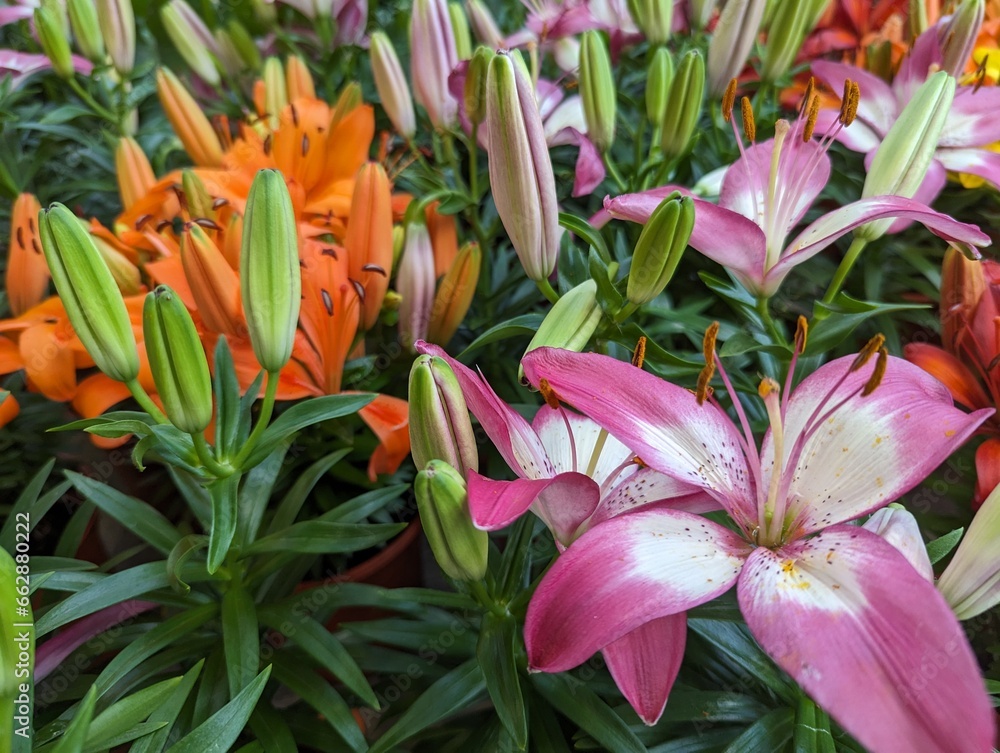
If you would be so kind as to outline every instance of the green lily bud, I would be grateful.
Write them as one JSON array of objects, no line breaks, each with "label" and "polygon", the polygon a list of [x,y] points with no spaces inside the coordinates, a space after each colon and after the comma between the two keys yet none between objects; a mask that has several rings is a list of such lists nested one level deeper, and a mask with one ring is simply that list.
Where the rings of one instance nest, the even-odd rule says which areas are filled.
[{"label": "green lily bud", "polygon": [[490,62],[495,53],[490,49],[484,46],[478,46],[470,61],[464,87],[464,103],[466,112],[471,122],[476,125],[481,124],[486,118],[487,81]]},{"label": "green lily bud", "polygon": [[478,470],[478,450],[464,395],[452,370],[445,360],[437,356],[421,355],[414,361],[409,378],[409,430],[412,456],[417,467],[424,468],[431,460],[443,460],[465,476],[468,470]]},{"label": "green lily bud", "polygon": [[163,402],[166,413],[173,425],[183,432],[197,434],[202,433],[211,421],[213,412],[213,393],[207,358],[193,321],[185,306],[169,287],[161,285],[147,295],[143,310],[143,333],[145,346],[156,389]]},{"label": "green lily bud", "polygon": [[75,332],[99,369],[115,380],[126,383],[135,380],[139,372],[139,361],[136,342],[128,312],[116,282],[90,235],[67,208],[60,204],[54,204],[39,214],[39,229],[43,250],[52,278]]},{"label": "green lily bud", "polygon": [[628,9],[632,18],[651,44],[656,45],[663,45],[670,40],[673,15],[673,0],[628,0]]},{"label": "green lily bud", "polygon": [[957,78],[961,76],[971,56],[983,23],[985,12],[985,0],[962,0],[941,30],[942,69]]},{"label": "green lily bud", "polygon": [[299,262],[297,228],[293,208],[284,178],[278,170],[265,169],[258,172],[251,186],[246,205],[240,263],[242,301],[254,353],[262,368],[270,372],[277,372],[289,362],[296,332],[301,298],[301,275]]},{"label": "green lily bud", "polygon": [[34,14],[34,20],[42,50],[51,63],[53,70],[59,77],[66,79],[73,78],[74,70],[68,39],[61,26],[56,12],[49,7],[43,6],[35,9]]},{"label": "green lily bud", "polygon": [[276,57],[268,57],[264,63],[263,75],[265,98],[265,111],[270,121],[272,130],[278,127],[280,114],[288,102],[286,79],[282,62]]},{"label": "green lily bud", "polygon": [[445,574],[458,581],[478,581],[486,575],[488,556],[488,532],[475,528],[469,513],[465,481],[459,473],[443,461],[433,460],[416,477],[414,487],[421,523],[434,557]]},{"label": "green lily bud", "polygon": [[658,296],[669,282],[687,246],[694,224],[694,207],[692,198],[675,192],[660,203],[646,223],[635,247],[628,278],[626,295],[629,302],[636,306],[644,305]]},{"label": "green lily bud", "polygon": [[717,0],[688,0],[688,17],[690,26],[695,29],[703,29],[708,25],[717,4]]},{"label": "green lily bud", "polygon": [[761,74],[761,80],[774,83],[790,69],[801,48],[806,36],[816,24],[827,0],[804,0],[797,2],[780,2],[774,4],[773,14],[770,18]]},{"label": "green lily bud", "polygon": [[213,201],[200,177],[192,169],[184,169],[182,173],[182,189],[190,216],[196,219],[200,218],[213,219],[215,212],[212,206]]},{"label": "green lily bud", "polygon": [[101,33],[96,7],[93,0],[67,0],[67,6],[73,33],[82,54],[91,62],[100,63],[104,61],[106,55],[103,37]]},{"label": "green lily bud", "polygon": [[211,86],[217,86],[221,81],[216,62],[217,45],[210,31],[194,10],[183,0],[172,0],[160,8],[160,15],[164,28],[180,55],[192,70],[202,79]]},{"label": "green lily bud", "polygon": [[600,152],[606,152],[614,142],[616,111],[616,93],[608,49],[600,32],[593,30],[583,33],[580,54],[580,89],[585,118],[588,129],[588,136]]},{"label": "green lily bud", "polygon": [[682,57],[671,84],[666,117],[663,122],[661,147],[664,155],[669,158],[676,158],[687,151],[702,110],[705,81],[705,62],[698,50],[691,50]]},{"label": "green lily bud", "polygon": [[471,59],[473,53],[469,23],[468,19],[461,4],[457,2],[450,2],[448,5],[448,10],[453,30],[458,61]]},{"label": "green lily bud", "polygon": [[[862,192],[862,198],[890,195],[912,198],[923,181],[932,161],[956,91],[956,79],[944,71],[938,71],[924,82],[900,114],[877,150],[869,170]],[[854,235],[870,242],[882,236],[892,223],[892,218],[868,223],[855,230]]]},{"label": "green lily bud", "polygon": [[645,101],[648,120],[655,124],[661,124],[666,116],[670,88],[674,73],[674,69],[672,57],[666,48],[660,47],[655,53],[648,70]]},{"label": "green lily bud", "polygon": [[237,19],[231,19],[226,27],[230,40],[242,60],[247,70],[256,71],[260,69],[262,62],[258,48],[252,37],[245,27]]},{"label": "green lily bud", "polygon": [[92,234],[91,238],[108,268],[118,288],[123,295],[127,296],[139,294],[143,289],[140,269],[134,264],[118,249],[100,237]]},{"label": "green lily bud", "polygon": [[[523,355],[541,347],[555,347],[580,353],[588,343],[601,321],[603,312],[597,300],[597,283],[592,279],[579,284],[560,298],[546,315]],[[523,367],[519,367],[518,378],[522,386],[529,386],[523,371]]]},{"label": "green lily bud", "polygon": [[135,56],[136,34],[134,11],[131,0],[96,0],[99,21],[104,42],[115,69],[119,74],[126,76],[133,68]]}]

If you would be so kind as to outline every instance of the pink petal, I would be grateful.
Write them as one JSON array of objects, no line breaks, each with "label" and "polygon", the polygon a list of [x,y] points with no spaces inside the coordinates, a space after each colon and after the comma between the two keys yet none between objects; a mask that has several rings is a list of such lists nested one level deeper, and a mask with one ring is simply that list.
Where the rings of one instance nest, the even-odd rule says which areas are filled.
[{"label": "pink petal", "polygon": [[440,347],[419,340],[414,346],[418,353],[440,356],[451,366],[460,385],[470,411],[478,420],[489,437],[512,470],[520,476],[530,478],[542,478],[554,475],[551,464],[537,436],[525,419],[499,398],[482,375],[476,373],[451,357]]},{"label": "pink petal", "polygon": [[[590,418],[561,407],[554,409],[544,404],[536,414],[532,422],[532,428],[538,437],[556,473],[577,471],[590,477],[599,485],[607,485],[621,475],[623,464],[635,455],[632,451],[605,431],[602,427]],[[598,452],[598,442],[602,443]]]},{"label": "pink petal", "polygon": [[551,478],[532,480],[495,481],[470,470],[467,478],[470,514],[475,525],[484,530],[498,530],[512,523],[530,508],[544,521],[559,542],[566,545],[572,542],[581,525],[593,512],[599,502],[599,487],[590,478],[578,473],[563,473]]},{"label": "pink petal", "polygon": [[[909,52],[904,58],[893,81],[893,89],[899,102],[902,106],[909,102],[918,88],[925,82],[934,66],[941,67],[943,61],[941,49],[938,39],[939,27],[935,25],[921,34],[913,43]],[[865,96],[865,90],[862,84],[862,102]]]},{"label": "pink petal", "polygon": [[996,117],[1000,109],[1000,89],[993,87],[983,87],[976,90],[975,86],[964,86],[959,88],[951,106],[946,124],[938,143],[940,147],[972,147],[985,146],[1000,140],[1000,118]]},{"label": "pink petal", "polygon": [[[924,178],[911,200],[930,206],[936,199],[945,186],[947,179],[946,171],[940,161],[933,159]],[[901,219],[892,223],[886,232],[890,234],[898,233],[912,225],[913,220]],[[866,170],[870,165],[870,161],[866,158]]]},{"label": "pink petal", "polygon": [[880,196],[860,200],[831,211],[808,226],[785,251],[781,259],[768,273],[769,281],[782,278],[795,266],[812,257],[855,228],[874,220],[895,217],[917,220],[936,235],[954,244],[965,247],[972,253],[978,255],[975,247],[988,245],[991,239],[976,226],[959,222],[916,201],[896,196]]},{"label": "pink petal", "polygon": [[696,515],[671,510],[644,510],[614,518],[589,530],[558,557],[537,588],[527,611],[525,636],[530,668],[548,672],[565,671],[582,663],[598,651],[651,620],[683,612],[726,592],[736,580],[750,547],[732,532]]},{"label": "pink petal", "polygon": [[575,168],[574,182],[572,193],[574,197],[589,195],[604,181],[606,174],[605,166],[595,145],[585,136],[574,129],[566,129],[562,133],[571,132],[571,136],[579,148],[578,156]]},{"label": "pink petal", "polygon": [[[877,75],[851,65],[823,60],[816,60],[811,63],[811,72],[819,79],[839,94],[844,88],[845,80],[849,79],[858,83],[861,94],[856,118],[881,137],[885,135],[898,116],[901,107],[892,88]],[[855,128],[854,123],[845,130]]]},{"label": "pink petal", "polygon": [[626,477],[610,492],[603,496],[593,515],[587,522],[588,527],[592,527],[608,519],[651,505],[694,513],[703,513],[721,509],[719,503],[703,490],[672,478],[651,468],[643,468]]},{"label": "pink petal", "polygon": [[[624,194],[614,197],[605,197],[604,204],[604,209],[609,219],[614,218],[644,224],[648,221],[654,211],[664,198],[677,191],[685,195],[692,195],[689,189],[674,185],[667,185],[654,188],[640,193]],[[599,224],[592,219],[591,224],[601,228],[608,220]]]},{"label": "pink petal", "polygon": [[739,523],[748,525],[756,516],[756,503],[750,475],[736,428],[728,416],[709,402],[700,406],[691,392],[660,379],[629,364],[604,355],[575,353],[551,348],[540,348],[526,355],[522,360],[526,376],[534,384],[545,377],[560,398],[589,416],[636,453],[646,465],[689,484],[702,488],[718,500]]},{"label": "pink petal", "polygon": [[[881,144],[882,136],[861,120],[855,120],[851,125],[837,130],[835,139],[849,149],[856,152],[863,153],[873,152]],[[838,127],[839,119],[839,110],[831,109],[827,110],[821,110],[818,114],[815,131],[818,135],[832,132]]]},{"label": "pink petal", "polygon": [[951,148],[947,149],[939,149],[936,154],[936,158],[947,169],[955,172],[972,174],[983,178],[991,183],[996,187],[1000,187],[1000,154],[986,149],[960,148]]},{"label": "pink petal", "polygon": [[25,19],[32,18],[35,6],[26,4],[21,5],[6,6],[0,6],[0,27]]},{"label": "pink petal", "polygon": [[890,506],[877,511],[861,526],[881,537],[899,551],[915,570],[929,582],[933,583],[934,573],[920,529],[915,517],[909,511],[897,506]]},{"label": "pink petal", "polygon": [[866,530],[839,524],[809,540],[792,543],[774,552],[760,547],[751,554],[737,586],[739,602],[749,628],[764,650],[871,753],[950,753],[954,751],[989,753],[995,735],[993,712],[974,658],[959,624],[941,596],[892,546]]},{"label": "pink petal", "polygon": [[[944,385],[918,367],[902,359],[890,356],[881,382],[871,395],[862,398],[860,391],[872,374],[874,361],[848,375],[854,356],[847,356],[828,363],[806,378],[790,396],[784,426],[786,459],[792,447],[823,401],[819,414],[825,417],[804,445],[794,470],[786,468],[785,475],[791,474],[789,517],[795,520],[792,534],[801,535],[863,515],[888,504],[916,485],[954,451],[994,412],[988,408],[968,415],[954,407],[952,397]],[[761,463],[768,470],[774,453],[770,432],[765,438],[761,452]],[[830,408],[841,405],[834,413],[826,415]]]},{"label": "pink petal", "polygon": [[652,726],[661,717],[682,661],[686,640],[686,615],[682,613],[651,620],[604,647],[602,653],[616,685],[645,724]]}]

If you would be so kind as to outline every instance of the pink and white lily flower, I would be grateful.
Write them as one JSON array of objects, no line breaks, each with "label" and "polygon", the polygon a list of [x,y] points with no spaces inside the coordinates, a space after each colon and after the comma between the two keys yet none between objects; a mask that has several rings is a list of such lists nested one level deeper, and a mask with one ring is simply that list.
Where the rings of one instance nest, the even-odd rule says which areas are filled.
[{"label": "pink and white lily flower", "polygon": [[[690,246],[728,269],[748,291],[763,298],[773,295],[792,268],[818,254],[853,229],[877,219],[896,218],[919,221],[933,233],[979,257],[975,247],[989,245],[989,237],[973,225],[959,222],[915,200],[894,196],[877,196],[849,203],[818,218],[788,243],[788,237],[826,186],[832,169],[828,151],[833,140],[854,127],[848,118],[835,122],[820,140],[814,140],[811,119],[801,117],[793,124],[779,119],[773,139],[744,148],[737,133],[742,156],[728,168],[723,179],[718,205],[695,197],[695,226],[689,242]],[[605,199],[605,213],[611,217],[645,223],[663,198],[679,187],[665,186],[650,191]]]},{"label": "pink and white lily flower", "polygon": [[[708,378],[703,374],[698,395],[607,356],[542,348],[521,361],[532,384],[546,380],[556,395],[596,421],[656,470],[702,489],[720,503],[731,518],[732,528],[669,507],[655,507],[612,518],[589,529],[556,561],[540,583],[528,608],[525,631],[530,668],[548,672],[566,671],[642,625],[707,603],[736,585],[739,605],[749,628],[763,649],[871,753],[989,753],[994,737],[994,715],[973,654],[953,613],[932,584],[891,544],[874,532],[847,523],[883,507],[920,482],[993,412],[989,409],[967,415],[954,407],[947,389],[920,369],[886,354],[877,342],[859,355],[826,363],[791,392],[766,378],[759,389],[771,424],[759,450],[736,400],[742,432],[718,405],[706,399]],[[706,352],[714,357],[714,335],[706,339]],[[720,372],[730,394],[734,395],[728,376]],[[868,357],[879,350],[874,369]]]},{"label": "pink and white lily flower", "polygon": [[[542,406],[531,423],[498,397],[483,377],[453,359],[439,347],[419,341],[417,351],[443,357],[453,369],[470,409],[518,478],[511,481],[495,481],[470,470],[467,478],[470,510],[474,524],[485,531],[502,529],[530,510],[547,524],[560,550],[572,550],[575,540],[605,521],[643,509],[662,508],[699,512],[719,509],[718,503],[701,489],[638,464],[632,451],[592,420],[558,407]],[[678,613],[644,623],[600,647],[610,671],[622,693],[644,721],[652,725],[661,715],[683,658],[686,635],[686,615]]]},{"label": "pink and white lily flower", "polygon": [[[931,71],[939,69],[943,61],[939,25],[927,30],[915,41],[911,52],[904,60],[891,85],[874,74],[847,64],[817,60],[811,64],[812,74],[836,91],[842,87],[845,79],[857,80],[864,94],[858,109],[856,122],[852,127],[838,132],[835,138],[849,149],[866,155],[866,166],[873,159],[874,153],[901,112]],[[931,204],[944,187],[947,171],[977,175],[1000,188],[1000,155],[987,147],[1000,139],[1000,88],[970,85],[958,86],[933,162],[914,199],[927,204]],[[818,125],[823,127],[835,122],[837,115],[835,109],[819,112]]]}]

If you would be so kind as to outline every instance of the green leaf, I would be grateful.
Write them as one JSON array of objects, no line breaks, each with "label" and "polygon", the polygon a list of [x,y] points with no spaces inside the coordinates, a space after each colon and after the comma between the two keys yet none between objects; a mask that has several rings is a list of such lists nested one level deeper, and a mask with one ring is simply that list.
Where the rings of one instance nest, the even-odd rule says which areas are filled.
[{"label": "green leaf", "polygon": [[[8,551],[13,551],[16,528],[17,523],[25,519],[19,516],[23,513],[28,515],[29,530],[33,530],[38,523],[56,503],[60,501],[72,485],[68,480],[64,480],[36,499],[24,493],[19,498],[9,512],[0,535],[0,547]],[[34,568],[35,557],[32,562]]]},{"label": "green leaf", "polygon": [[929,558],[932,564],[936,564],[942,559],[950,553],[959,542],[965,530],[964,527],[955,529],[944,535],[934,540],[927,543],[926,547]]},{"label": "green leaf", "polygon": [[240,421],[240,386],[236,375],[232,357],[226,338],[222,335],[217,342],[214,354],[214,367],[213,387],[216,409],[215,444],[219,457],[226,458],[232,454],[236,446]]},{"label": "green leaf", "polygon": [[237,523],[238,494],[240,474],[217,480],[208,486],[212,507],[212,521],[207,559],[207,568],[210,573],[216,572],[226,558],[235,535]]},{"label": "green leaf", "polygon": [[530,676],[531,681],[540,694],[554,707],[612,753],[645,753],[645,747],[620,717],[590,689],[580,681],[568,675],[539,673]]},{"label": "green leaf", "polygon": [[91,687],[74,713],[73,717],[62,736],[52,749],[52,753],[82,753],[92,719],[97,697],[96,688]]},{"label": "green leaf", "polygon": [[152,432],[152,427],[146,422],[139,420],[121,420],[123,421],[100,422],[83,429],[88,433],[101,437],[110,438],[118,438],[135,434],[136,436],[143,437],[149,436]]},{"label": "green leaf", "polygon": [[590,276],[597,285],[598,293],[597,297],[599,302],[606,311],[616,312],[624,305],[624,298],[615,286],[608,264],[604,261],[596,251],[592,249],[589,254],[588,269]]},{"label": "green leaf", "polygon": [[67,470],[65,474],[79,492],[96,506],[108,515],[124,525],[128,530],[164,554],[169,554],[181,538],[180,532],[157,510],[147,503],[125,494],[110,486],[78,473]]},{"label": "green leaf", "polygon": [[74,431],[85,430],[90,427],[100,424],[112,423],[121,420],[137,420],[142,421],[147,424],[153,420],[147,413],[139,411],[112,411],[97,417],[82,419],[48,429],[48,431],[53,432]]},{"label": "green leaf", "polygon": [[289,552],[318,554],[351,552],[365,549],[388,540],[406,528],[406,523],[390,524],[344,524],[313,520],[298,523],[279,532],[258,540],[241,553],[242,557],[271,552]]},{"label": "green leaf", "polygon": [[298,748],[293,735],[283,717],[283,712],[279,712],[268,703],[258,704],[250,718],[249,723],[254,735],[258,738],[262,753],[298,753]]},{"label": "green leaf", "polygon": [[500,323],[491,327],[481,334],[456,357],[460,360],[464,359],[472,353],[485,345],[521,335],[534,335],[544,318],[541,314],[524,314]]},{"label": "green leaf", "polygon": [[339,504],[319,517],[320,520],[331,522],[350,523],[357,523],[364,520],[404,494],[409,488],[409,484],[398,484],[376,489],[362,494],[346,502]]},{"label": "green leaf", "polygon": [[164,561],[157,561],[138,565],[127,570],[107,576],[60,602],[54,606],[36,622],[36,636],[40,637],[68,623],[120,602],[148,594],[153,591],[166,587],[169,582]]},{"label": "green leaf", "polygon": [[[800,698],[798,709],[795,715],[794,727],[788,731],[793,732],[794,753],[836,753],[836,747],[831,733],[829,716],[808,697],[803,693]],[[732,750],[738,750],[742,752],[742,748]]]},{"label": "green leaf", "polygon": [[468,196],[461,192],[455,191],[450,191],[440,201],[440,203],[436,210],[439,214],[448,215],[456,215],[474,204]]},{"label": "green leaf", "polygon": [[320,422],[353,414],[370,403],[375,398],[375,394],[362,393],[358,394],[331,395],[309,399],[297,403],[284,412],[265,430],[244,466],[251,467],[265,458],[283,441],[302,429]]},{"label": "green leaf", "polygon": [[477,659],[471,659],[457,667],[435,682],[409,707],[389,730],[371,746],[370,753],[388,753],[401,743],[450,715],[466,708],[480,697],[486,689],[483,669]]},{"label": "green leaf", "polygon": [[28,514],[29,530],[34,527],[44,513],[31,515],[32,509],[38,501],[38,497],[54,466],[55,459],[51,458],[32,478],[27,484],[11,508],[3,525],[0,529],[0,547],[11,553],[14,549],[16,524],[24,521],[22,514]]},{"label": "green leaf", "polygon": [[190,593],[190,586],[182,580],[181,573],[190,556],[198,550],[207,548],[209,544],[209,537],[199,534],[189,534],[181,539],[168,554],[167,563],[168,576],[171,587],[176,591],[185,594]]},{"label": "green leaf", "polygon": [[271,671],[271,666],[263,669],[250,684],[228,703],[169,749],[169,753],[226,753],[237,739],[244,728],[260,697]]},{"label": "green leaf", "polygon": [[295,661],[291,652],[283,651],[274,657],[275,678],[290,689],[324,717],[329,725],[343,740],[352,751],[362,753],[369,748],[348,705],[334,688],[325,680],[312,671],[311,667],[303,663]]},{"label": "green leaf", "polygon": [[799,693],[797,687],[774,663],[760,648],[743,623],[701,619],[688,619],[689,628],[710,643],[713,647],[731,660],[745,672],[770,689],[786,702],[795,703]]},{"label": "green leaf", "polygon": [[87,748],[93,747],[97,750],[112,747],[112,741],[118,736],[130,730],[150,716],[152,710],[166,702],[181,681],[182,677],[176,677],[153,684],[118,701],[96,716],[91,723],[87,739]]},{"label": "green leaf", "polygon": [[559,224],[588,243],[597,253],[605,264],[609,264],[612,260],[611,254],[600,232],[585,220],[574,215],[566,213],[559,213]]},{"label": "green leaf", "polygon": [[300,611],[292,611],[279,620],[267,620],[262,615],[262,620],[272,629],[280,632],[290,639],[321,666],[332,674],[369,706],[379,709],[379,702],[364,674],[355,661],[337,638],[328,631],[326,627],[310,617],[302,615]]},{"label": "green leaf", "polygon": [[528,717],[521,689],[515,656],[517,624],[511,615],[499,615],[488,611],[483,617],[477,649],[477,657],[481,666],[489,669],[485,673],[486,686],[501,722],[519,749],[525,749],[528,737]]},{"label": "green leaf", "polygon": [[289,443],[280,443],[273,452],[246,474],[246,478],[241,487],[238,498],[237,541],[243,548],[257,537],[262,519],[269,503],[275,483],[280,472],[289,446]]},{"label": "green leaf", "polygon": [[814,309],[814,319],[811,323],[805,355],[809,356],[825,353],[841,343],[861,324],[872,317],[899,312],[925,309],[929,307],[922,304],[894,304],[856,300],[844,293],[840,293],[832,304],[816,303]]},{"label": "green leaf", "polygon": [[325,475],[327,471],[342,459],[350,452],[350,447],[329,454],[310,465],[305,471],[300,474],[291,488],[286,493],[277,507],[268,528],[268,533],[275,533],[293,524],[306,499],[319,480]]},{"label": "green leaf", "polygon": [[793,710],[786,708],[781,708],[773,711],[760,719],[750,726],[725,749],[724,753],[772,753],[783,750],[792,736],[794,717]]},{"label": "green leaf", "polygon": [[256,610],[253,598],[245,588],[233,583],[223,596],[221,608],[223,637],[230,696],[234,697],[252,682],[257,673],[260,660],[260,638]]}]

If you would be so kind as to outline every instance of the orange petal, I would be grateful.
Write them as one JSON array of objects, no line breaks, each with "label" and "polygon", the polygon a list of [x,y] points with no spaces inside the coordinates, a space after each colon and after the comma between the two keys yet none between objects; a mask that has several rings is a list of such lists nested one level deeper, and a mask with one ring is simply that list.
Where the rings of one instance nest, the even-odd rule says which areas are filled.
[{"label": "orange petal", "polygon": [[44,300],[48,289],[49,271],[42,250],[37,227],[37,217],[41,208],[39,202],[32,194],[22,193],[17,198],[12,209],[10,241],[5,282],[11,310],[17,317]]},{"label": "orange petal", "polygon": [[7,374],[21,370],[25,365],[21,356],[20,350],[15,342],[7,337],[0,336],[0,375]]},{"label": "orange petal", "polygon": [[393,257],[393,232],[390,185],[384,169],[377,163],[369,162],[359,170],[352,199],[351,213],[344,245],[348,254],[350,279],[360,283],[364,290],[363,306],[364,312],[362,325],[366,329],[370,329],[377,319],[388,287]]},{"label": "orange petal", "polygon": [[373,401],[359,411],[360,416],[380,440],[380,444],[371,457],[368,468],[368,474],[371,481],[375,481],[378,473],[394,473],[409,454],[410,446],[408,427],[408,402],[402,399],[385,395],[378,395]]},{"label": "orange petal", "polygon": [[20,409],[19,404],[13,394],[8,391],[0,390],[0,428],[4,427],[18,415]]},{"label": "orange petal", "polygon": [[971,410],[992,406],[991,401],[973,374],[955,357],[938,347],[919,343],[915,343],[904,346],[904,357],[933,376],[946,386],[955,400]]},{"label": "orange petal", "polygon": [[18,340],[29,384],[53,401],[67,401],[73,398],[77,389],[76,370],[73,352],[64,340],[58,336],[55,324],[39,324],[25,329]]},{"label": "orange petal", "polygon": [[973,503],[973,509],[978,509],[986,498],[1000,483],[1000,439],[990,437],[977,448],[975,459],[977,475],[977,480]]},{"label": "orange petal", "polygon": [[157,90],[163,109],[175,132],[193,161],[200,166],[218,167],[223,164],[223,148],[210,122],[194,99],[172,72],[164,68],[159,68],[156,73]]},{"label": "orange petal", "polygon": [[115,153],[115,168],[121,201],[124,209],[128,210],[156,184],[155,176],[148,159],[137,142],[130,137],[126,136],[119,140]]},{"label": "orange petal", "polygon": [[147,263],[144,268],[154,283],[167,285],[175,292],[189,310],[193,310],[197,308],[180,256],[172,256]]},{"label": "orange petal", "polygon": [[330,134],[327,144],[327,155],[324,176],[329,182],[345,179],[353,179],[363,164],[368,160],[375,129],[373,107],[364,105],[354,109],[340,120]]},{"label": "orange petal", "polygon": [[129,390],[125,385],[99,373],[88,377],[81,381],[77,387],[77,392],[72,401],[73,409],[84,418],[93,418],[101,415],[115,405],[131,397]]},{"label": "orange petal", "polygon": [[439,278],[451,268],[458,253],[458,244],[456,223],[453,215],[438,214],[437,208],[441,202],[436,201],[427,206],[426,212],[427,227],[431,238],[435,264],[435,277]]}]

